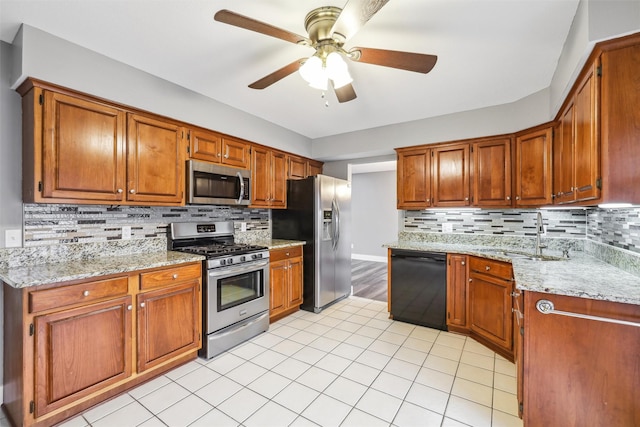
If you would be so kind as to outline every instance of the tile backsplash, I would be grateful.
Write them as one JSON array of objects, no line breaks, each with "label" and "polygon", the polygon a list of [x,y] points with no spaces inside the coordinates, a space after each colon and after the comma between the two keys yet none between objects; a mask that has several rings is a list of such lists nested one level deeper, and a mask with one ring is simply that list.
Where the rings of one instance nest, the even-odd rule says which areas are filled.
[{"label": "tile backsplash", "polygon": [[587,214],[588,216],[586,234],[587,232],[587,239],[640,254],[640,207],[636,206],[631,208],[607,209],[590,209]]},{"label": "tile backsplash", "polygon": [[241,222],[246,223],[247,231],[270,230],[269,211],[265,209],[253,209],[228,206],[145,207],[127,206],[79,205],[47,204],[25,204],[23,208],[24,234],[24,247],[76,243],[102,242],[122,239],[122,226],[131,226],[131,239],[142,239],[166,236],[168,224],[172,222],[185,222],[227,220],[234,220],[238,229]]},{"label": "tile backsplash", "polygon": [[[443,232],[443,224],[448,224],[452,228],[451,232],[455,233],[518,236],[524,237],[536,235],[536,218],[538,210],[509,209],[505,210],[491,209],[435,210],[404,211],[404,231],[439,233]],[[546,227],[547,237],[584,238],[586,234],[587,222],[586,209],[567,209],[565,210],[542,210],[543,223]]]}]

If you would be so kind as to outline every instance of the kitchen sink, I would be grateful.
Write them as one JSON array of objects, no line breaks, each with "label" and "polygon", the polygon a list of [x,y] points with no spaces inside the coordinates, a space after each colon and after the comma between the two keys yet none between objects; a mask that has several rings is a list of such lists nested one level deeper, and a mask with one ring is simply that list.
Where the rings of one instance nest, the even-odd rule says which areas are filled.
[{"label": "kitchen sink", "polygon": [[521,251],[506,250],[498,249],[480,249],[479,252],[504,256],[508,257],[512,259],[521,259],[535,261],[560,261],[565,260],[565,258],[547,255],[536,255]]}]

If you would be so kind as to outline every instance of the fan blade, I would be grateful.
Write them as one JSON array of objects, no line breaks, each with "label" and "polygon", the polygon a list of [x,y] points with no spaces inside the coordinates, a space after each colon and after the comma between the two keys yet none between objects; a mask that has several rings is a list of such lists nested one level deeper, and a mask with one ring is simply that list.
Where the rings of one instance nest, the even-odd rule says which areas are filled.
[{"label": "fan blade", "polygon": [[311,45],[312,43],[308,38],[271,25],[236,13],[228,10],[223,9],[219,11],[214,15],[214,19],[217,21],[249,30],[284,40],[296,44],[300,44]]},{"label": "fan blade", "polygon": [[330,33],[334,39],[342,43],[349,39],[385,5],[390,0],[349,0],[343,9],[333,26]]},{"label": "fan blade", "polygon": [[395,68],[422,73],[427,73],[431,71],[435,65],[437,60],[437,56],[425,54],[388,50],[359,47],[355,47],[349,51],[349,57],[355,61]]},{"label": "fan blade", "polygon": [[351,101],[357,97],[354,88],[350,83],[339,88],[334,88],[335,93],[340,104],[341,103]]},{"label": "fan blade", "polygon": [[281,68],[257,81],[249,85],[250,88],[255,89],[263,89],[275,83],[285,77],[293,73],[299,69],[301,65],[305,60],[305,58],[301,58]]}]

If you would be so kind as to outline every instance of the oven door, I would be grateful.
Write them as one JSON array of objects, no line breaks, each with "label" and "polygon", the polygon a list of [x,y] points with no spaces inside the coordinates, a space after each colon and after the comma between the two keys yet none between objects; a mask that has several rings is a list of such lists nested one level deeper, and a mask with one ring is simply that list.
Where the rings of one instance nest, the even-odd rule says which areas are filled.
[{"label": "oven door", "polygon": [[211,333],[269,309],[269,260],[265,259],[235,266],[223,267],[209,270],[207,276],[206,292],[204,312],[207,333]]}]

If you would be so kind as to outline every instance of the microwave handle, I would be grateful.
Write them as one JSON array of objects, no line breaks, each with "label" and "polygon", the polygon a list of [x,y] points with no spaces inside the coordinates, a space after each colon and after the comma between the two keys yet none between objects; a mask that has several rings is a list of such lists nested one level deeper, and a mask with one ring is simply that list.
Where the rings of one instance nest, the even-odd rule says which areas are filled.
[{"label": "microwave handle", "polygon": [[245,186],[243,178],[240,172],[237,172],[237,176],[239,180],[240,184],[240,192],[239,199],[235,202],[238,204],[240,204],[241,203],[243,198],[244,198],[245,192]]}]

